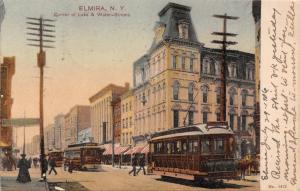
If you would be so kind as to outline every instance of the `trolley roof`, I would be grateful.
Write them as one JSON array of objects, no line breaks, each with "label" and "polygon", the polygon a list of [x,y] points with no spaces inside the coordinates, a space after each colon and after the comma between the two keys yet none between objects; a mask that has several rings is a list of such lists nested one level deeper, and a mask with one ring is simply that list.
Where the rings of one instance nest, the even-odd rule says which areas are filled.
[{"label": "trolley roof", "polygon": [[198,124],[186,127],[181,127],[159,132],[153,135],[151,140],[157,140],[169,138],[178,137],[190,136],[205,135],[233,135],[234,133],[230,127],[225,123],[210,123],[206,124]]}]

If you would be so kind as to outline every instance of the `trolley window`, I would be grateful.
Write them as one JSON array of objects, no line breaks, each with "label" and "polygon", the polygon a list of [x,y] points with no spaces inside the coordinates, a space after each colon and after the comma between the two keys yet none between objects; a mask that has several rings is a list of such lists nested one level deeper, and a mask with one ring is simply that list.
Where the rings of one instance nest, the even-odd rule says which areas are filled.
[{"label": "trolley window", "polygon": [[198,152],[199,148],[198,150],[199,147],[198,140],[191,140],[189,141],[188,152],[193,153],[194,153]]},{"label": "trolley window", "polygon": [[163,143],[161,142],[156,143],[154,145],[155,153],[163,153]]},{"label": "trolley window", "polygon": [[174,152],[174,142],[167,142],[167,154],[173,154]]},{"label": "trolley window", "polygon": [[182,150],[181,149],[181,141],[179,140],[175,142],[175,152],[176,154],[180,154]]},{"label": "trolley window", "polygon": [[224,139],[223,139],[217,138],[219,139],[215,139],[214,142],[214,152],[216,153],[220,153],[218,154],[224,153]]},{"label": "trolley window", "polygon": [[209,139],[203,139],[205,140],[201,140],[201,151],[203,154],[207,154],[210,153],[210,143]]},{"label": "trolley window", "polygon": [[186,153],[187,151],[187,141],[186,140],[182,140],[182,153]]}]

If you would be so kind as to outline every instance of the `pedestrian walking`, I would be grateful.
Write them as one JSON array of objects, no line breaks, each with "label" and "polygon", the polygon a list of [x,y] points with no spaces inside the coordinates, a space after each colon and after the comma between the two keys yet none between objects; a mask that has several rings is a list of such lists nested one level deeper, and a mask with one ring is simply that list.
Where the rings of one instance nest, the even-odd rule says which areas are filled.
[{"label": "pedestrian walking", "polygon": [[25,159],[26,154],[22,154],[21,156],[22,158],[19,162],[17,166],[18,166],[19,170],[19,175],[18,173],[17,181],[21,183],[26,183],[31,181],[30,175],[28,170],[30,167],[29,168],[29,163],[26,159],[26,157]]},{"label": "pedestrian walking", "polygon": [[140,168],[138,169],[137,174],[137,176],[140,171],[140,170],[144,169],[143,170],[144,175],[146,175],[146,172],[144,166],[145,168],[145,156],[143,155],[142,154],[139,160],[139,164]]},{"label": "pedestrian walking", "polygon": [[32,158],[30,157],[28,161],[29,163],[30,169],[32,165]]},{"label": "pedestrian walking", "polygon": [[46,156],[41,162],[40,160],[40,164],[42,169],[43,174],[42,177],[43,175],[43,180],[46,181],[46,176],[48,169],[48,159],[47,161]]},{"label": "pedestrian walking", "polygon": [[55,174],[56,176],[57,174],[57,172],[55,168],[56,166],[56,159],[55,158],[51,158],[50,157],[49,162],[50,167],[49,176],[53,170]]},{"label": "pedestrian walking", "polygon": [[133,171],[133,175],[136,176],[136,171],[137,161],[137,157],[134,155],[132,159],[132,169],[129,173],[130,175]]}]

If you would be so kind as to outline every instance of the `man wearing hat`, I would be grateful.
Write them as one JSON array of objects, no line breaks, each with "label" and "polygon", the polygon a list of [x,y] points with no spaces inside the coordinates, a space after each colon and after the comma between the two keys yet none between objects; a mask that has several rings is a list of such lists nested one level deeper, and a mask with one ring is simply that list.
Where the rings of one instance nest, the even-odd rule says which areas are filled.
[{"label": "man wearing hat", "polygon": [[26,154],[21,154],[21,158],[22,157],[17,166],[19,169],[19,173],[17,179],[18,182],[22,183],[26,183],[31,181],[30,175],[28,169],[30,168],[29,163],[25,157],[26,157]]}]

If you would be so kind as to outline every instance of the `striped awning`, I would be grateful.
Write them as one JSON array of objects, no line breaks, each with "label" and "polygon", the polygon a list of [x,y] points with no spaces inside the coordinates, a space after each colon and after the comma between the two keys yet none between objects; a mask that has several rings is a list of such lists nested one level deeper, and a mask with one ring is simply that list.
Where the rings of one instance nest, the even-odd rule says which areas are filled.
[{"label": "striped awning", "polygon": [[129,147],[127,146],[119,146],[121,147],[116,147],[115,150],[115,154],[118,155],[122,154],[128,150],[129,150]]},{"label": "striped awning", "polygon": [[142,153],[144,154],[149,153],[149,144],[148,144],[142,149],[141,153]]},{"label": "striped awning", "polygon": [[104,146],[103,144],[103,148],[106,150],[103,152],[103,155],[109,155],[109,153],[112,153],[112,145],[110,144],[105,144]]},{"label": "striped awning", "polygon": [[130,149],[126,152],[125,151],[124,155],[129,155],[137,153],[141,153],[141,152],[145,146],[137,146],[135,147],[134,147]]},{"label": "striped awning", "polygon": [[[116,146],[115,144],[114,149],[114,153],[115,155],[119,155],[127,151],[128,149],[129,151],[129,147],[127,146],[128,147],[124,146]],[[103,154],[104,155],[112,155],[112,145],[110,144],[106,144],[108,145],[104,145],[105,150]]]}]

